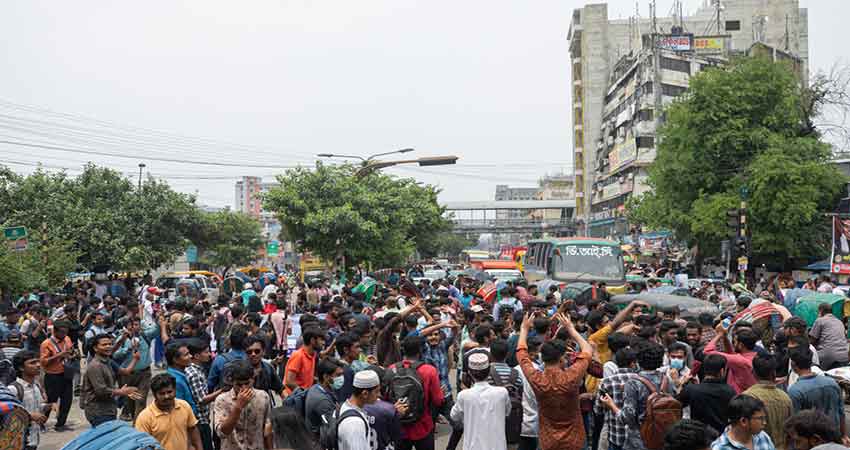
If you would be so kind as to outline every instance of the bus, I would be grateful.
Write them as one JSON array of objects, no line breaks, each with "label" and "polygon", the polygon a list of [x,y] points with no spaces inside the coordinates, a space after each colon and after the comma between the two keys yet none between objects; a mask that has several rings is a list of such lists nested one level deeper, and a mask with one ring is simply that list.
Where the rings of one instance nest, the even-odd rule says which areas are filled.
[{"label": "bus", "polygon": [[570,237],[532,240],[528,244],[528,249],[524,256],[524,274],[529,283],[534,283],[545,279],[549,279],[562,283],[599,281],[609,286],[622,286],[625,282],[625,271],[620,243],[614,241],[592,238]]},{"label": "bus", "polygon": [[460,262],[464,264],[469,265],[472,261],[490,259],[490,253],[484,250],[470,249],[466,249],[461,252],[460,257]]}]

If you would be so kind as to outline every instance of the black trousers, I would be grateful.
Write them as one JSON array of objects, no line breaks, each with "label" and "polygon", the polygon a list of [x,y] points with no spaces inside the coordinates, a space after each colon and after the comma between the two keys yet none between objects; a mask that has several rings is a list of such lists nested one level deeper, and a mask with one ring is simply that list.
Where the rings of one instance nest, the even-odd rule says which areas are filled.
[{"label": "black trousers", "polygon": [[203,450],[213,450],[212,433],[210,424],[203,424],[199,423],[197,426],[202,442],[203,446]]},{"label": "black trousers", "polygon": [[404,440],[400,442],[399,446],[399,450],[412,450],[414,447],[417,450],[435,450],[435,438],[433,432],[426,437],[420,440],[414,441],[408,440]]},{"label": "black trousers", "polygon": [[48,374],[44,376],[45,391],[46,390],[48,403],[54,403],[59,400],[59,410],[56,423],[56,426],[60,427],[65,425],[71,406],[73,399],[73,383],[69,380],[65,378],[64,374]]}]

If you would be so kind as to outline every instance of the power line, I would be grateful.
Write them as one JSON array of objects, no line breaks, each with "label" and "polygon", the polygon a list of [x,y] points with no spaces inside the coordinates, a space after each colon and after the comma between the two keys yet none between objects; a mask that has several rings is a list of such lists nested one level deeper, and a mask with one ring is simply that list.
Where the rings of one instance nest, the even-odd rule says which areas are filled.
[{"label": "power line", "polygon": [[138,160],[148,160],[178,163],[196,165],[202,165],[226,167],[245,167],[256,168],[279,169],[292,169],[300,166],[268,165],[246,164],[223,163],[219,162],[188,160],[134,155],[130,155],[84,149],[68,148],[50,145],[4,140],[0,140],[0,144],[13,145],[50,150],[88,154]]}]

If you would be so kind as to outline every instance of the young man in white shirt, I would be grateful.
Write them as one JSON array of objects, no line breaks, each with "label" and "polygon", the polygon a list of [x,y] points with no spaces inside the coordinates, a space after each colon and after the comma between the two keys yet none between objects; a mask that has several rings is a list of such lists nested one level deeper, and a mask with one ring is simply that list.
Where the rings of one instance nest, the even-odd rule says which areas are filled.
[{"label": "young man in white shirt", "polygon": [[486,381],[490,373],[490,359],[487,354],[478,353],[470,355],[468,362],[468,369],[475,383],[471,388],[461,391],[451,411],[451,419],[457,421],[463,421],[464,428],[463,441],[463,450],[507,450],[507,443],[505,433],[505,418],[511,413],[511,406],[508,391],[504,387],[492,386]]},{"label": "young man in white shirt", "polygon": [[12,360],[14,369],[20,376],[7,388],[21,401],[31,418],[31,422],[24,447],[25,450],[34,450],[39,446],[40,440],[41,428],[47,420],[43,400],[46,395],[36,379],[40,376],[41,368],[38,354],[32,351],[24,350],[15,355]]},{"label": "young man in white shirt", "polygon": [[[338,450],[372,450],[371,442],[375,440],[370,425],[370,418],[363,408],[366,405],[376,402],[380,393],[380,380],[378,374],[372,370],[364,370],[355,374],[353,382],[353,394],[340,407],[337,425]],[[354,410],[359,418],[353,413],[345,413]]]}]

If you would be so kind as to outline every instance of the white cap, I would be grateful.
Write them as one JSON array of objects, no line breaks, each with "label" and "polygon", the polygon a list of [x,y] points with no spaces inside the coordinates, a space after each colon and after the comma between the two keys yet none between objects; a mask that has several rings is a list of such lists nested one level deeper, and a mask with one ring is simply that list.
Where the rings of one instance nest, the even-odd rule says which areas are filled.
[{"label": "white cap", "polygon": [[254,286],[250,283],[246,283],[243,285],[243,289],[247,290],[248,289],[252,289],[253,287]]},{"label": "white cap", "polygon": [[470,370],[485,370],[489,368],[490,364],[489,356],[484,353],[475,353],[470,355],[468,361],[468,366]]},{"label": "white cap", "polygon": [[378,374],[373,370],[363,370],[356,373],[353,380],[353,387],[363,389],[370,389],[376,387],[380,384],[380,380]]},{"label": "white cap", "polygon": [[476,313],[483,312],[484,310],[484,308],[480,305],[475,305],[470,308],[472,312]]}]

